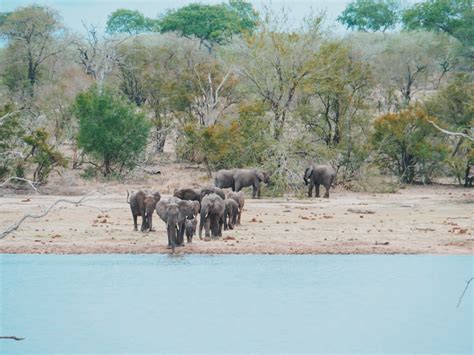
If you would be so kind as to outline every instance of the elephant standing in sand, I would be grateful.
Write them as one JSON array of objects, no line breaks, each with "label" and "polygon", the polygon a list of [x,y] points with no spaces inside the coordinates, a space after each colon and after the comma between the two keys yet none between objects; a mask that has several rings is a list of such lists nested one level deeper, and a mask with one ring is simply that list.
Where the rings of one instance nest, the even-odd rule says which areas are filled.
[{"label": "elephant standing in sand", "polygon": [[149,194],[141,190],[130,194],[127,189],[127,201],[130,205],[131,210],[134,222],[134,231],[138,231],[137,224],[137,217],[140,216],[142,217],[141,231],[144,232],[147,230],[153,231],[152,219],[156,204],[160,201],[161,197],[160,193],[156,192],[152,194]]},{"label": "elephant standing in sand", "polygon": [[227,194],[227,198],[235,200],[238,204],[238,217],[236,221],[233,221],[234,224],[240,225],[241,223],[241,217],[245,201],[244,193],[241,191],[237,192],[230,192]]},{"label": "elephant standing in sand", "polygon": [[233,229],[236,222],[239,209],[239,205],[238,204],[234,199],[230,198],[226,199],[225,199],[224,226],[224,230]]},{"label": "elephant standing in sand", "polygon": [[335,178],[336,174],[335,169],[328,165],[317,165],[308,167],[305,171],[303,179],[305,183],[305,185],[309,185],[308,197],[312,197],[312,193],[313,187],[316,187],[316,192],[315,197],[320,197],[320,185],[324,186],[326,191],[323,198],[329,198],[329,191],[332,184]]},{"label": "elephant standing in sand", "polygon": [[260,198],[261,192],[260,183],[270,184],[270,173],[257,169],[234,169],[232,170],[221,170],[216,173],[214,181],[216,186],[222,188],[232,188],[232,191],[239,192],[242,188],[252,186],[253,190],[252,198],[256,197]]},{"label": "elephant standing in sand", "polygon": [[159,201],[156,206],[157,213],[160,217],[166,224],[167,228],[168,244],[168,248],[172,248],[174,252],[175,246],[178,246],[177,234],[178,232],[179,222],[182,218],[179,207],[176,203],[172,203],[168,201]]},{"label": "elephant standing in sand", "polygon": [[205,237],[211,237],[210,229],[213,237],[218,237],[222,236],[222,227],[224,223],[224,219],[225,205],[224,200],[216,194],[205,195],[201,202],[200,221],[199,237],[202,238],[202,230],[205,226]]}]

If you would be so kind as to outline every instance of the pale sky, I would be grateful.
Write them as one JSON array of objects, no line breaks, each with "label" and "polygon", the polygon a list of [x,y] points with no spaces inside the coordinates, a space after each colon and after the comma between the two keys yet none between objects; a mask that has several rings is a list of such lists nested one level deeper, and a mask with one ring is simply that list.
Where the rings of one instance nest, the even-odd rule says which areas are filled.
[{"label": "pale sky", "polygon": [[[34,4],[50,6],[58,11],[63,19],[65,25],[75,31],[83,32],[82,20],[104,30],[108,15],[117,9],[122,8],[141,11],[146,17],[155,18],[161,13],[168,9],[178,8],[187,4],[197,2],[211,4],[221,3],[225,0],[114,0],[6,0],[0,0],[0,12],[5,12],[12,11],[18,7]],[[328,24],[332,24],[337,16],[343,11],[350,0],[250,0],[257,10],[266,4],[277,10],[284,7],[291,11],[291,16],[297,21],[309,13],[311,8],[315,13],[325,9],[327,16]]]}]

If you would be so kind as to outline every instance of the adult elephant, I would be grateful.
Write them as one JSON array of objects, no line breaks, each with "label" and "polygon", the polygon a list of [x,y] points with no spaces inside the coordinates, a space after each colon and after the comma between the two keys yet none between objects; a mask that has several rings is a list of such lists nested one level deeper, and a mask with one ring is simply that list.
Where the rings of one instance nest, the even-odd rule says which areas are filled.
[{"label": "adult elephant", "polygon": [[256,169],[236,169],[233,175],[234,179],[234,192],[239,192],[242,188],[252,186],[253,189],[252,198],[256,197],[260,198],[261,192],[261,183],[270,184],[270,174],[264,171]]},{"label": "adult elephant", "polygon": [[228,169],[222,169],[215,173],[214,182],[215,186],[222,189],[223,188],[231,188],[233,192],[234,190],[235,192],[234,181],[234,174],[236,170],[237,169],[226,170]]},{"label": "adult elephant", "polygon": [[175,247],[178,246],[178,238],[177,240],[178,232],[179,222],[182,218],[178,205],[169,201],[162,201],[157,202],[156,209],[157,213],[160,217],[166,224],[167,228],[168,244],[168,248],[170,248],[174,251]]},{"label": "adult elephant", "polygon": [[213,186],[208,186],[201,188],[200,197],[201,195],[201,201],[204,196],[214,193],[216,194],[224,200],[226,198],[225,195],[224,191],[221,188]]},{"label": "adult elephant", "polygon": [[182,188],[178,189],[174,189],[173,196],[183,200],[189,200],[200,201],[201,199],[201,189],[199,188]]},{"label": "adult elephant", "polygon": [[[192,220],[196,218],[200,210],[200,204],[198,201],[194,201],[182,200],[176,197],[171,197],[169,201],[178,205],[180,213],[180,219],[178,223],[178,237],[177,239],[180,246],[184,245],[184,236],[186,229],[186,224],[187,220]],[[188,243],[192,243],[192,236],[190,239],[188,236]]]},{"label": "adult elephant", "polygon": [[161,198],[160,192],[155,192],[151,194],[147,193],[142,190],[137,191],[130,194],[127,189],[127,201],[130,205],[134,223],[134,231],[138,231],[137,220],[138,216],[142,217],[141,231],[144,232],[147,230],[153,231],[153,222],[152,224],[154,210],[156,205]]},{"label": "adult elephant", "polygon": [[218,237],[222,236],[222,228],[224,223],[224,219],[225,205],[224,201],[221,197],[216,194],[211,194],[203,197],[201,202],[200,221],[199,234],[199,238],[202,239],[202,229],[205,228],[205,236],[210,238],[211,234],[210,231],[212,231],[212,237]]},{"label": "adult elephant", "polygon": [[226,195],[228,199],[232,199],[238,203],[238,216],[237,221],[233,221],[234,224],[240,225],[241,223],[241,216],[245,202],[245,198],[244,194],[241,190],[240,192],[230,192]]},{"label": "adult elephant", "polygon": [[312,197],[312,193],[313,187],[316,187],[315,197],[320,197],[320,185],[324,186],[326,191],[323,198],[329,198],[329,191],[332,184],[334,180],[336,175],[336,171],[331,166],[327,165],[316,165],[308,167],[305,171],[303,179],[305,183],[305,185],[309,185],[308,197]]}]

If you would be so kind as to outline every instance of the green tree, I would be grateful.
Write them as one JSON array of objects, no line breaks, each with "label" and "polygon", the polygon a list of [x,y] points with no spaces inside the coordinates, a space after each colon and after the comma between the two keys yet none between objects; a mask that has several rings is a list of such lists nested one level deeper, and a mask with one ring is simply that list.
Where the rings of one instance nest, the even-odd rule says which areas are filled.
[{"label": "green tree", "polygon": [[374,121],[374,131],[371,142],[377,154],[376,161],[382,169],[388,170],[400,177],[403,182],[411,183],[418,177],[424,182],[429,182],[435,170],[447,156],[449,150],[439,137],[438,133],[429,121],[436,119],[426,114],[426,111],[420,108],[410,108],[398,113],[382,115]]},{"label": "green tree", "polygon": [[100,168],[105,176],[115,173],[121,174],[126,169],[130,169],[137,165],[139,157],[145,150],[149,132],[150,125],[142,113],[137,113],[135,105],[128,103],[126,99],[113,93],[111,89],[94,86],[86,92],[79,94],[74,105],[74,111],[79,121],[78,146],[83,149],[85,153],[100,161]]},{"label": "green tree", "polygon": [[444,32],[456,38],[466,47],[472,47],[474,43],[474,13],[472,0],[429,0],[417,3],[403,12],[402,19],[404,27],[409,30],[425,30],[437,32]]},{"label": "green tree", "polygon": [[37,83],[42,69],[48,59],[55,56],[64,50],[63,46],[59,45],[57,40],[63,35],[64,31],[58,13],[49,8],[36,5],[32,5],[26,7],[20,8],[12,12],[5,16],[0,25],[0,38],[7,39],[7,50],[9,54],[8,59],[12,69],[17,72],[16,80],[23,81],[24,77],[28,82],[30,87]]},{"label": "green tree", "polygon": [[199,4],[191,4],[180,8],[176,10],[170,10],[160,18],[158,22],[161,33],[172,32],[177,32],[181,35],[189,38],[193,36],[199,39],[201,45],[204,45],[210,53],[215,45],[227,43],[232,36],[244,32],[252,32],[257,24],[257,14],[246,1],[236,0],[226,4],[211,5]]},{"label": "green tree", "polygon": [[29,154],[25,157],[25,162],[29,160],[36,164],[33,174],[33,181],[40,183],[44,183],[52,170],[56,167],[66,167],[67,162],[62,153],[48,143],[49,135],[45,129],[41,128],[36,130],[31,134],[25,137],[24,140],[30,149]]},{"label": "green tree", "polygon": [[348,5],[343,12],[337,19],[337,21],[343,24],[349,29],[367,32],[372,31],[380,31],[384,32],[395,27],[399,20],[400,4],[398,0],[356,0],[348,4]]},{"label": "green tree", "polygon": [[[436,117],[441,125],[450,131],[463,133],[468,136],[474,125],[474,84],[468,75],[458,75],[451,83],[439,91],[425,103],[426,110],[431,116]],[[466,186],[470,168],[474,163],[474,144],[470,140],[463,137],[450,137],[449,140],[452,146],[452,152],[450,157],[447,161],[448,166],[458,179],[461,184],[463,179]]]},{"label": "green tree", "polygon": [[124,9],[118,9],[109,15],[108,18],[106,28],[107,33],[111,34],[122,33],[126,33],[130,35],[135,35],[141,33],[155,31],[156,29],[156,21],[152,19],[146,18],[141,12],[137,11],[130,10]]}]

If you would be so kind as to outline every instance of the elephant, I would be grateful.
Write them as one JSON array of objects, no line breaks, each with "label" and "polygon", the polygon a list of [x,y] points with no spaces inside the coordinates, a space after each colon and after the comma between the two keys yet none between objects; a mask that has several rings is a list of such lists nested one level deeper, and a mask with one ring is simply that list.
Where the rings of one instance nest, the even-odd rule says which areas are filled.
[{"label": "elephant", "polygon": [[[178,205],[181,216],[181,219],[179,220],[178,237],[178,245],[184,245],[184,236],[186,228],[186,219],[192,219],[196,218],[200,210],[200,204],[198,201],[194,201],[182,200],[176,197],[171,197],[169,201]],[[190,243],[193,241],[188,238],[188,242]]]},{"label": "elephant", "polygon": [[192,239],[196,232],[197,226],[197,220],[196,218],[188,219],[188,217],[185,221],[185,229],[187,240],[188,243],[192,243]]},{"label": "elephant", "polygon": [[227,195],[227,199],[231,199],[235,200],[238,204],[238,216],[237,221],[234,221],[234,224],[240,225],[241,223],[241,216],[243,209],[245,201],[244,193],[241,191],[237,192],[229,192]]},{"label": "elephant", "polygon": [[137,217],[140,216],[142,217],[141,231],[144,232],[148,229],[151,231],[153,231],[152,219],[156,204],[160,201],[161,197],[160,193],[156,192],[152,194],[148,194],[141,190],[131,193],[127,189],[127,201],[130,205],[131,210],[134,222],[134,231],[138,231],[137,224]]},{"label": "elephant", "polygon": [[224,226],[224,230],[233,229],[236,222],[239,209],[239,205],[234,199],[230,198],[226,199],[225,199]]},{"label": "elephant", "polygon": [[201,194],[200,192],[201,199],[201,201],[203,197],[210,194],[214,193],[216,194],[224,200],[225,200],[225,194],[222,189],[219,188],[214,186],[207,186],[209,187],[205,187],[201,188]]},{"label": "elephant", "polygon": [[174,196],[183,200],[190,200],[199,201],[200,203],[201,197],[201,189],[199,188],[195,189],[191,188],[180,188],[182,189],[178,189],[174,190],[173,195]]},{"label": "elephant", "polygon": [[264,171],[255,169],[236,169],[234,173],[234,187],[233,191],[238,192],[244,187],[252,186],[253,188],[252,198],[256,197],[260,198],[261,192],[260,183],[270,184],[270,174]]},{"label": "elephant", "polygon": [[177,234],[178,232],[179,222],[182,218],[178,205],[169,201],[162,201],[157,202],[156,209],[157,213],[160,217],[166,224],[167,228],[168,244],[168,248],[170,248],[174,251],[175,247],[178,246]]},{"label": "elephant", "polygon": [[223,169],[216,172],[214,178],[214,182],[215,186],[222,189],[223,188],[232,188],[232,192],[233,191],[235,190],[234,183],[234,174],[236,170],[236,169],[229,170]]},{"label": "elephant", "polygon": [[213,237],[218,237],[222,236],[222,227],[224,223],[224,219],[225,205],[224,201],[221,197],[216,194],[211,194],[203,197],[201,202],[200,221],[199,238],[202,239],[202,230],[205,226],[205,237],[211,237],[210,230],[211,229]]},{"label": "elephant", "polygon": [[329,198],[329,191],[332,184],[334,180],[336,175],[336,171],[331,166],[327,165],[314,165],[316,166],[311,166],[306,169],[303,178],[305,185],[309,184],[308,197],[312,197],[312,192],[314,185],[316,188],[316,197],[320,197],[320,185],[324,186],[326,191],[323,198]]}]

